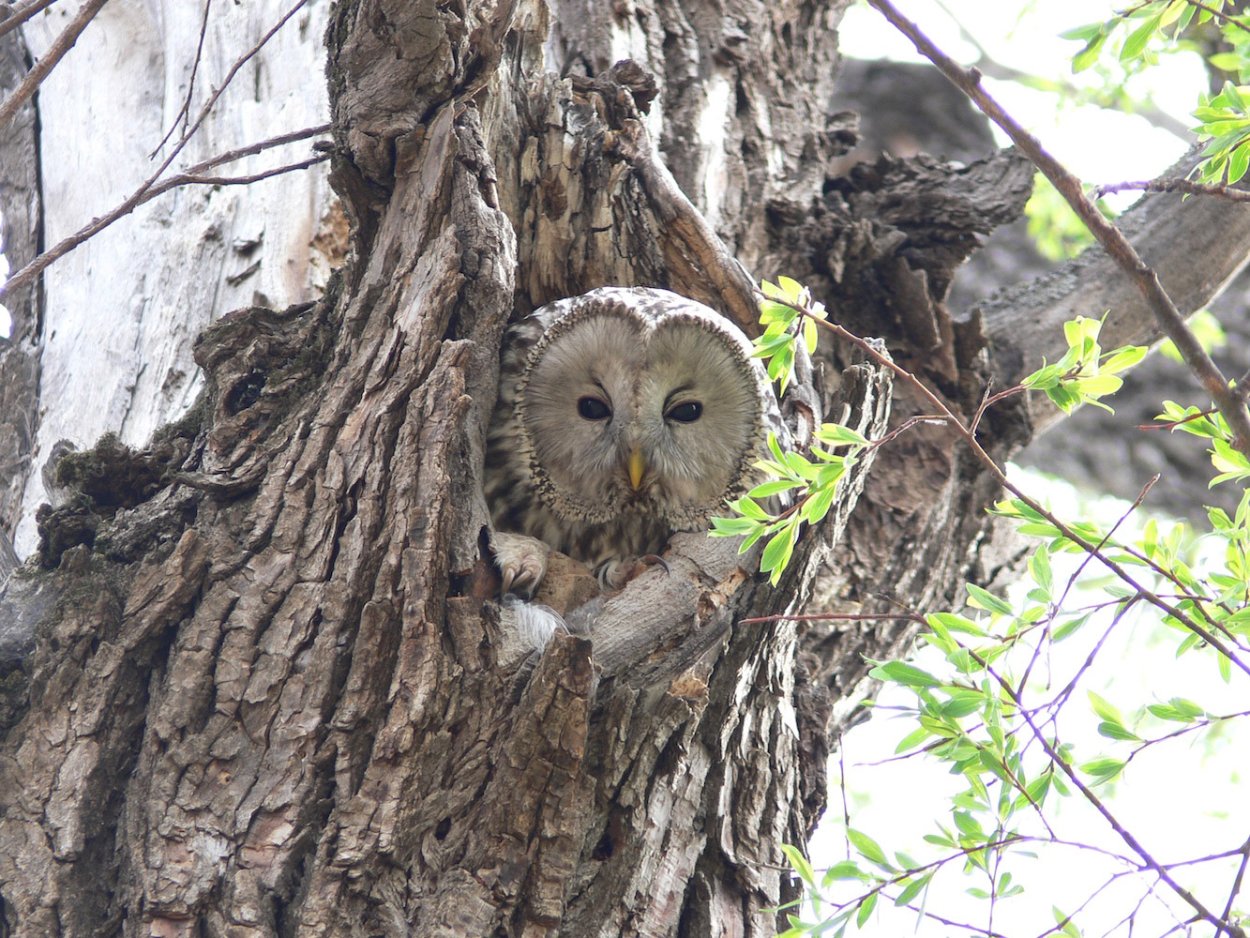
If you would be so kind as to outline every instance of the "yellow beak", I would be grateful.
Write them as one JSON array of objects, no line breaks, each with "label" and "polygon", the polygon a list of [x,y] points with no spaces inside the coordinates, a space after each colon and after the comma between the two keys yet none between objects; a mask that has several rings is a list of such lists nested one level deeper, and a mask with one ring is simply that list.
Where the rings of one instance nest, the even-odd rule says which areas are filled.
[{"label": "yellow beak", "polygon": [[645,463],[640,448],[635,447],[630,455],[628,463],[628,473],[632,489],[637,491],[641,484],[646,468]]}]

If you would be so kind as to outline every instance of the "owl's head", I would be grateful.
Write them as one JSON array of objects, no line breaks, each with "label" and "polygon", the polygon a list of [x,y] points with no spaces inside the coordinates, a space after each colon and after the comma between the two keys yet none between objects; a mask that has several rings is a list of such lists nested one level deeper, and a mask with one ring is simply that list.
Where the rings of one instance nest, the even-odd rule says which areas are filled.
[{"label": "owl's head", "polygon": [[542,500],[565,520],[601,523],[633,514],[663,520],[676,529],[698,526],[741,491],[764,442],[766,410],[776,411],[771,387],[758,361],[750,358],[751,344],[736,327],[704,305],[663,290],[605,288],[543,308],[534,315],[551,317],[525,361],[514,404],[524,449]]}]

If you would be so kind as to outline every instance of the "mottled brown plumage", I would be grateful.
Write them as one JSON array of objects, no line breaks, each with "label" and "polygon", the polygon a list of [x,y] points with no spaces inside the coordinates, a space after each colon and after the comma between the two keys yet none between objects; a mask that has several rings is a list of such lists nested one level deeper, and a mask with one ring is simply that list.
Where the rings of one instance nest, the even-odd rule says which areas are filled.
[{"label": "mottled brown plumage", "polygon": [[778,428],[779,418],[771,387],[744,334],[706,306],[664,290],[641,288],[603,288],[543,307],[510,329],[504,344],[500,390],[489,433],[485,491],[496,531],[494,548],[508,586],[533,589],[544,573],[546,551],[530,538],[591,565],[610,581],[618,563],[661,551],[674,531],[699,529],[747,486],[769,430]]}]

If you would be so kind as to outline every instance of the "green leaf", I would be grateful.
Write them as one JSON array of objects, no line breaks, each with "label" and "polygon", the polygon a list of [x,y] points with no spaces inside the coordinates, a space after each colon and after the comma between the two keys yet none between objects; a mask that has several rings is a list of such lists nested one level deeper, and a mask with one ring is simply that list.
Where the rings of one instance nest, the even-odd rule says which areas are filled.
[{"label": "green leaf", "polygon": [[1247,170],[1250,166],[1250,141],[1238,146],[1230,155],[1226,177],[1227,184],[1232,185],[1240,181],[1246,174]]},{"label": "green leaf", "polygon": [[1115,351],[1101,366],[1101,370],[1106,373],[1117,373],[1132,367],[1141,361],[1148,352],[1148,348],[1141,346],[1127,346]]},{"label": "green leaf", "polygon": [[893,869],[889,863],[884,852],[878,843],[867,835],[849,827],[846,832],[849,841],[860,854],[870,861],[887,869]]},{"label": "green leaf", "polygon": [[966,583],[965,587],[969,595],[969,605],[992,613],[997,613],[1009,616],[1013,614],[1012,607],[1005,601],[995,596],[984,589],[972,583]]},{"label": "green leaf", "polygon": [[1127,62],[1140,57],[1157,30],[1160,22],[1160,16],[1156,15],[1147,19],[1141,26],[1131,32],[1125,41],[1120,54],[1120,62]]},{"label": "green leaf", "polygon": [[1059,385],[1052,388],[1046,388],[1047,397],[1058,407],[1066,413],[1070,413],[1083,402],[1080,395],[1065,385]]},{"label": "green leaf", "polygon": [[1097,732],[1102,736],[1116,740],[1129,741],[1141,741],[1140,737],[1130,731],[1120,723],[1108,721],[1101,721],[1097,727]]},{"label": "green leaf", "polygon": [[923,876],[909,881],[894,901],[896,907],[906,906],[914,900],[918,894],[927,887],[934,873],[930,872]]},{"label": "green leaf", "polygon": [[897,754],[906,751],[924,743],[932,737],[932,733],[924,727],[920,727],[910,733],[899,742],[894,751]]},{"label": "green leaf", "polygon": [[778,283],[783,293],[783,298],[787,301],[797,305],[801,303],[804,290],[803,286],[792,278],[782,276],[778,278]]},{"label": "green leaf", "polygon": [[979,841],[984,840],[985,834],[983,829],[978,821],[968,812],[960,811],[954,813],[953,819],[958,829],[967,836],[975,838]]},{"label": "green leaf", "polygon": [[771,300],[760,300],[759,305],[761,324],[768,325],[775,323],[787,324],[798,314],[791,307]]},{"label": "green leaf", "polygon": [[1024,378],[1021,383],[1024,387],[1039,390],[1055,386],[1063,374],[1063,370],[1057,365],[1047,365]]},{"label": "green leaf", "polygon": [[1102,22],[1095,22],[1063,31],[1058,35],[1063,39],[1087,41],[1099,35],[1103,32],[1104,26]]},{"label": "green leaf", "polygon": [[824,423],[814,434],[815,438],[831,446],[847,445],[863,447],[870,443],[862,434],[852,428],[836,423]]},{"label": "green leaf", "polygon": [[1078,392],[1087,398],[1094,398],[1114,394],[1122,387],[1123,381],[1118,376],[1109,374],[1099,374],[1090,376],[1073,379],[1072,384]]},{"label": "green leaf", "polygon": [[1040,805],[1044,803],[1045,798],[1050,789],[1050,784],[1052,776],[1050,773],[1043,773],[1030,781],[1024,788],[1029,800],[1033,804]]},{"label": "green leaf", "polygon": [[813,890],[817,888],[813,869],[807,859],[798,848],[792,845],[783,843],[781,849],[792,867],[809,889]]},{"label": "green leaf", "polygon": [[869,878],[869,874],[864,871],[854,861],[846,860],[835,864],[827,870],[822,880],[822,887],[826,888],[832,883],[839,880],[864,880]]},{"label": "green leaf", "polygon": [[987,634],[985,630],[973,620],[957,614],[945,612],[926,614],[925,619],[932,628],[936,622],[949,631],[983,637]]},{"label": "green leaf", "polygon": [[1106,757],[1092,760],[1081,765],[1080,770],[1094,777],[1099,782],[1107,781],[1117,776],[1122,770],[1125,762],[1113,758]]},{"label": "green leaf", "polygon": [[1030,573],[1034,580],[1048,597],[1053,587],[1052,572],[1048,552],[1043,546],[1033,552],[1028,561]]},{"label": "green leaf", "polygon": [[862,928],[872,913],[878,899],[879,893],[872,893],[865,898],[860,905],[856,917],[856,923],[857,927]]},{"label": "green leaf", "polygon": [[1087,696],[1095,713],[1104,720],[1119,723],[1124,723],[1123,718],[1117,708],[1100,695],[1093,691],[1088,691]]},{"label": "green leaf", "polygon": [[755,499],[767,498],[795,488],[802,487],[803,483],[795,480],[782,479],[768,481],[756,486],[748,493],[748,497]]},{"label": "green leaf", "polygon": [[815,322],[810,319],[805,319],[803,323],[803,334],[806,349],[809,355],[815,353],[818,345],[818,328]]},{"label": "green leaf", "polygon": [[1183,698],[1173,697],[1165,704],[1148,705],[1147,709],[1150,713],[1160,719],[1174,722],[1191,723],[1200,718],[1204,717],[1206,713],[1205,709],[1192,701]]},{"label": "green leaf", "polygon": [[1073,56],[1072,69],[1073,73],[1079,73],[1087,69],[1095,63],[1107,39],[1107,34],[1101,31],[1101,26],[1098,32],[1090,37],[1083,48]]},{"label": "green leaf", "polygon": [[928,688],[941,686],[942,682],[932,674],[918,667],[902,661],[891,661],[879,665],[870,670],[869,676],[876,679],[900,684],[911,687],[923,687]]},{"label": "green leaf", "polygon": [[757,526],[758,522],[748,518],[727,518],[713,517],[711,520],[712,528],[710,533],[714,536],[728,537],[735,536],[740,536],[750,533]]},{"label": "green leaf", "polygon": [[772,585],[776,585],[789,562],[793,550],[797,529],[795,525],[789,524],[772,536],[765,548],[761,559],[760,568],[761,572],[769,572]]},{"label": "green leaf", "polygon": [[827,515],[836,494],[836,487],[832,484],[814,493],[804,507],[804,515],[807,522],[813,524],[820,522]]},{"label": "green leaf", "polygon": [[1243,63],[1242,56],[1234,52],[1218,52],[1207,57],[1207,62],[1217,70],[1227,72],[1236,72],[1242,67]]}]

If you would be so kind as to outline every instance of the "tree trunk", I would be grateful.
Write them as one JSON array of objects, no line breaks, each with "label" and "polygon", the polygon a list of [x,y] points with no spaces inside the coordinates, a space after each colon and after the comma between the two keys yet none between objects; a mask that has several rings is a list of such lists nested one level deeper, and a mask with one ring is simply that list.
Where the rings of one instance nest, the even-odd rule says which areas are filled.
[{"label": "tree trunk", "polygon": [[[190,353],[193,340],[205,326],[229,310],[254,303],[279,307],[320,296],[330,269],[342,259],[341,213],[331,204],[324,167],[247,185],[189,186],[138,206],[126,218],[100,232],[56,263],[34,297],[27,291],[5,297],[19,324],[14,336],[36,373],[29,384],[41,405],[25,411],[29,445],[20,471],[4,477],[16,494],[0,504],[0,524],[14,534],[20,555],[30,554],[37,543],[34,510],[49,497],[40,471],[59,439],[84,449],[108,431],[132,445],[143,445],[160,425],[185,413],[203,387]],[[235,62],[293,7],[292,0],[258,0],[244,4],[206,3],[106,4],[39,88],[38,140],[32,136],[6,135],[0,170],[19,166],[33,179],[5,192],[4,217],[43,249],[52,247],[122,202],[159,166],[189,127],[203,119],[175,166],[195,164],[234,147],[326,121],[325,89],[319,77],[328,2],[312,0],[227,82]],[[60,2],[26,24],[23,30],[34,58],[42,57],[76,11]],[[230,177],[281,165],[290,146],[237,160],[208,174]],[[36,252],[5,238],[11,269],[18,270]],[[11,202],[19,197],[22,211],[10,215]],[[7,355],[0,364],[14,369],[17,359]],[[34,202],[36,171],[41,202]]]},{"label": "tree trunk", "polygon": [[[827,524],[805,535],[789,572],[774,590],[726,542],[678,535],[659,568],[583,608],[586,634],[557,637],[536,661],[517,645],[484,544],[483,439],[497,388],[500,343],[507,321],[551,300],[608,284],[663,286],[707,302],[751,329],[754,305],[740,259],[758,273],[808,277],[851,329],[886,337],[892,354],[970,414],[994,365],[980,321],[954,322],[943,304],[953,271],[982,233],[1020,209],[1032,172],[1007,154],[958,170],[926,159],[885,162],[826,179],[825,162],[847,142],[844,116],[826,114],[842,2],[767,4],[508,2],[460,5],[343,0],[332,11],[327,36],[335,148],[332,180],[352,224],[348,260],[317,303],[239,310],[207,328],[194,347],[206,389],[190,412],[138,451],[109,438],[57,467],[75,494],[40,517],[40,565],[15,574],[0,602],[0,637],[8,636],[0,750],[0,890],[6,934],[27,936],[770,935],[777,927],[773,906],[793,896],[779,844],[803,842],[823,808],[828,740],[848,719],[871,657],[898,651],[908,636],[901,623],[852,629],[738,622],[820,601],[845,611],[948,602],[965,576],[984,578],[1000,561],[983,511],[996,490],[940,429],[918,430],[856,468]],[[824,411],[879,436],[891,407],[889,380],[879,371],[836,349],[786,410],[798,422]],[[986,419],[985,442],[1003,455],[1029,438],[1019,409]],[[917,406],[901,393],[892,406],[905,416]]]}]

